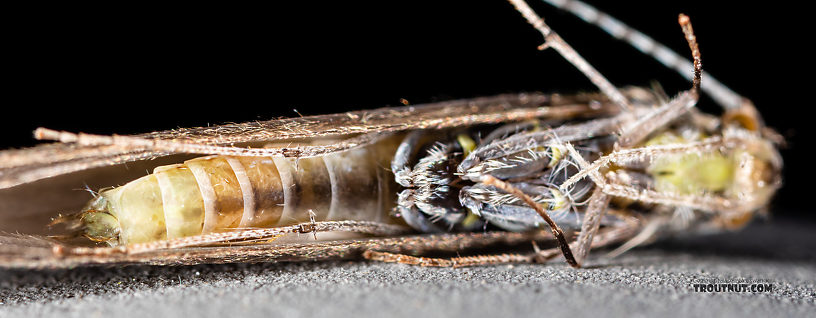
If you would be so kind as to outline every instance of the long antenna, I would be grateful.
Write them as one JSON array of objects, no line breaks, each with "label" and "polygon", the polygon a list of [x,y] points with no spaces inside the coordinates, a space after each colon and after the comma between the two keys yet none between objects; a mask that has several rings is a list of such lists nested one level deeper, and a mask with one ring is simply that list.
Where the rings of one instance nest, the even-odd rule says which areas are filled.
[{"label": "long antenna", "polygon": [[[669,68],[674,70],[689,81],[694,81],[694,67],[692,62],[639,31],[579,0],[541,0],[551,5],[569,12],[588,23],[596,26],[616,38],[625,42]],[[701,73],[703,78],[700,89],[726,110],[735,110],[740,108],[745,98],[732,90],[706,72]]]}]

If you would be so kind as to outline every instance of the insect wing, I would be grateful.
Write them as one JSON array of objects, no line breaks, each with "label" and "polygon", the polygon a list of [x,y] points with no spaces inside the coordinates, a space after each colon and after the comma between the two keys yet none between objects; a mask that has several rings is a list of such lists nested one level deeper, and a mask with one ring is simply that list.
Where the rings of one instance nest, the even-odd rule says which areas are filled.
[{"label": "insect wing", "polygon": [[[573,98],[555,98],[542,94],[511,94],[484,98],[470,99],[415,106],[386,108],[329,115],[324,115],[205,127],[181,129],[143,134],[125,138],[102,136],[88,136],[60,133],[41,136],[69,142],[43,145],[21,150],[8,150],[0,152],[0,188],[6,188],[58,175],[92,168],[161,157],[183,150],[188,153],[219,154],[205,146],[242,145],[262,145],[271,142],[284,142],[305,138],[339,137],[357,134],[378,133],[419,129],[456,127],[521,120],[542,117],[567,119],[579,116],[591,116],[616,111],[611,103],[601,103],[599,107],[589,107],[589,102],[603,100],[599,95],[577,96]],[[205,147],[191,147],[197,145]]]},{"label": "insect wing", "polygon": [[[182,252],[171,249],[131,258],[102,250],[80,254],[45,236],[51,234],[45,226],[59,213],[78,211],[89,196],[76,190],[103,188],[133,180],[156,166],[178,162],[194,156],[162,148],[161,141],[173,145],[206,147],[228,145],[217,149],[243,149],[272,142],[278,144],[325,138],[334,139],[416,129],[437,129],[543,118],[558,120],[605,116],[618,112],[618,108],[598,95],[589,94],[566,97],[537,94],[513,94],[424,105],[390,108],[297,118],[157,132],[120,138],[116,137],[71,135],[80,138],[69,142],[47,144],[25,149],[0,151],[0,225],[0,232],[21,234],[0,234],[0,264],[7,266],[70,266],[89,263],[161,263],[158,258]],[[201,254],[200,258],[178,259],[178,263],[211,262],[218,257],[238,256],[244,252],[237,250],[232,255],[228,246],[215,252]],[[298,253],[322,253],[337,254],[336,249],[351,248],[361,243],[346,242],[350,248],[315,244]],[[324,148],[314,148],[327,153],[338,150],[329,145]],[[294,249],[268,253],[284,255],[293,253]],[[282,154],[295,157],[309,154]],[[204,247],[186,247],[187,251]],[[367,244],[381,244],[375,239]],[[132,139],[145,142],[133,144]]]}]

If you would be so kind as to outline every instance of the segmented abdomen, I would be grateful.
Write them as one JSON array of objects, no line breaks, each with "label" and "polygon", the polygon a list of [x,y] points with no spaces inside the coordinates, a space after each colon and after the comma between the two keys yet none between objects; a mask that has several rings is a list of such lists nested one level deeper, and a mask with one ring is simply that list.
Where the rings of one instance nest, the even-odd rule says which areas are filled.
[{"label": "segmented abdomen", "polygon": [[315,221],[344,220],[364,220],[386,222],[396,199],[396,186],[391,172],[387,169],[399,143],[399,138],[390,137],[368,146],[311,158],[243,157],[212,156],[193,159],[180,164],[156,167],[153,173],[122,186],[101,193],[108,201],[109,212],[119,220],[119,244],[138,243],[197,235],[237,228],[252,228],[282,226],[310,221],[312,215]]}]

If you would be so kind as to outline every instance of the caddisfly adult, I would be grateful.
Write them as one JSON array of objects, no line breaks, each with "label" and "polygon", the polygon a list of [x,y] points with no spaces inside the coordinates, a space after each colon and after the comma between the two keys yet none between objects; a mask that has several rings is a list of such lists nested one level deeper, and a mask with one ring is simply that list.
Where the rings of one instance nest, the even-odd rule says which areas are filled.
[{"label": "caddisfly adult", "polygon": [[[668,66],[688,73],[693,88],[670,99],[657,92],[641,88],[618,89],[606,80],[521,0],[510,0],[523,17],[545,37],[541,49],[552,48],[580,70],[600,89],[601,93],[570,96],[515,94],[423,105],[124,136],[101,136],[37,129],[37,138],[61,142],[0,153],[0,187],[6,188],[1,214],[31,212],[30,219],[52,218],[66,226],[68,233],[59,239],[42,236],[35,225],[20,226],[18,233],[0,235],[0,266],[49,267],[121,263],[184,264],[364,257],[373,260],[435,266],[464,266],[496,263],[544,261],[563,254],[570,265],[580,267],[591,249],[625,241],[614,253],[622,252],[663,233],[740,227],[764,208],[780,185],[782,161],[776,149],[776,135],[766,127],[751,103],[707,76],[702,82],[701,57],[689,18],[681,14],[679,21],[694,58],[691,64],[648,38],[579,1],[547,1],[570,11],[654,56]],[[152,173],[97,192],[84,206],[42,208],[11,200],[47,183],[57,184],[84,171],[86,178],[106,177],[104,168],[117,164],[182,154],[209,155],[156,167]],[[429,251],[454,251],[500,243],[515,244],[533,241],[556,242],[554,247],[525,254],[503,254],[444,259],[417,256]],[[701,93],[708,93],[727,110],[721,118],[699,112],[694,108]]]}]

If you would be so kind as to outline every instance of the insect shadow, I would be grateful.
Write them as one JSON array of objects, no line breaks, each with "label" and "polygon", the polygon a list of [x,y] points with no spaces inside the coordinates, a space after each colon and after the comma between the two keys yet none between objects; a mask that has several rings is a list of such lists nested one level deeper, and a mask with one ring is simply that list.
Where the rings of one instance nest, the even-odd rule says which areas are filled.
[{"label": "insect shadow", "polygon": [[655,250],[688,254],[694,256],[709,257],[738,258],[773,261],[781,263],[790,262],[813,262],[816,258],[816,235],[812,230],[814,224],[801,224],[800,220],[777,218],[766,222],[755,222],[741,231],[720,233],[704,235],[686,235],[682,237],[669,238],[643,247],[644,251]]},{"label": "insect shadow", "polygon": [[22,305],[40,302],[54,302],[67,299],[91,297],[109,298],[121,294],[132,294],[141,291],[160,291],[169,289],[192,288],[226,282],[238,282],[251,287],[253,283],[251,277],[259,279],[254,289],[276,287],[268,280],[316,271],[330,270],[338,267],[347,262],[337,261],[320,262],[276,263],[260,263],[248,264],[244,263],[179,266],[138,265],[119,267],[82,267],[74,269],[38,270],[26,270],[12,269],[0,270],[0,302],[4,305]]}]

